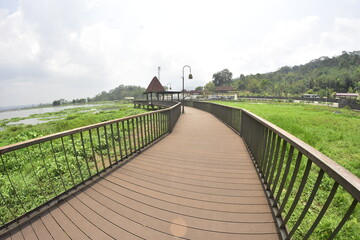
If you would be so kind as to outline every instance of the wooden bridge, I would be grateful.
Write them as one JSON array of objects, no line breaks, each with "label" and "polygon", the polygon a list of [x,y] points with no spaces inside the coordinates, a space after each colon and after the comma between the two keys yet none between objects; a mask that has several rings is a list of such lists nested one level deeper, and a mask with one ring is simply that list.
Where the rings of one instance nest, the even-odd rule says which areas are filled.
[{"label": "wooden bridge", "polygon": [[[0,239],[217,239],[289,239],[295,234],[314,200],[324,175],[330,176],[334,181],[333,187],[322,193],[329,196],[318,212],[314,221],[301,237],[305,239],[311,236],[330,205],[339,186],[346,191],[353,200],[348,211],[339,218],[339,225],[329,234],[328,239],[335,237],[350,216],[359,200],[359,179],[318,152],[284,131],[243,110],[202,103],[188,104],[206,111],[187,107],[180,119],[180,105],[151,113],[81,128],[0,149],[2,164],[17,204],[23,206],[24,214],[11,209],[7,194],[1,193],[2,204],[7,207],[14,220],[8,222],[4,219]],[[52,185],[62,180],[65,192],[59,194],[54,186],[54,197],[34,209],[26,209],[26,198],[19,193],[21,186],[12,179],[11,170],[7,168],[11,153],[27,148],[32,153],[39,144],[41,157],[54,155],[54,161],[59,161],[59,153],[63,151],[68,167],[64,167],[61,176],[56,180],[50,173],[46,173]],[[302,197],[310,171],[314,171],[315,181],[308,188],[309,195]],[[302,209],[296,219],[290,219],[300,200]],[[74,177],[76,169],[69,167],[73,163],[78,166],[78,180]],[[60,138],[63,149],[56,150],[56,141]],[[67,137],[71,144],[69,148],[65,147],[64,141]],[[39,173],[34,171],[33,178],[35,183]],[[69,156],[70,148],[75,153],[73,159]],[[52,149],[47,153],[43,144]],[[67,187],[66,181],[73,183],[71,187]],[[70,172],[66,180],[66,168]],[[101,141],[102,135],[109,139]],[[27,186],[30,180],[23,179]],[[44,188],[40,179],[39,188]],[[260,121],[264,121],[265,125],[260,126]],[[79,152],[83,152],[81,160]]]}]

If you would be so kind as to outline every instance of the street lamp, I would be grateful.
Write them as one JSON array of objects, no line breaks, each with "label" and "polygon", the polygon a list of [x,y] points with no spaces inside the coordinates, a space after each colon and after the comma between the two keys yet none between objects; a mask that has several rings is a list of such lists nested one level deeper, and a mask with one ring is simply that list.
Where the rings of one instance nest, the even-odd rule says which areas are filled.
[{"label": "street lamp", "polygon": [[193,77],[191,73],[191,67],[187,65],[185,65],[182,69],[182,115],[184,112],[184,92],[185,94],[184,86],[184,71],[185,67],[188,67],[190,71],[190,73],[188,77],[188,79],[193,79]]}]

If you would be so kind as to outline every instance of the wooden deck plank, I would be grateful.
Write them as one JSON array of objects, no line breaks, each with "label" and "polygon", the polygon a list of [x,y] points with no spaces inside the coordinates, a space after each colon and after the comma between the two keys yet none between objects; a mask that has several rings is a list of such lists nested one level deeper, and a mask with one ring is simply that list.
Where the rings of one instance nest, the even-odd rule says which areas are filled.
[{"label": "wooden deck plank", "polygon": [[43,214],[45,215],[40,216],[43,223],[50,233],[53,238],[57,240],[66,240],[70,239],[69,237],[64,231],[62,227],[58,225],[58,224],[50,213]]},{"label": "wooden deck plank", "polygon": [[47,229],[44,224],[41,220],[40,218],[36,218],[32,220],[31,223],[35,232],[38,237],[38,239],[53,239],[53,238],[50,233]]},{"label": "wooden deck plank", "polygon": [[[91,185],[78,192],[40,218],[33,221],[29,226],[33,228],[39,239],[45,239],[51,235],[55,239],[208,239],[251,239],[258,240],[279,239],[278,232],[261,184],[252,162],[240,137],[210,114],[194,109],[186,108],[186,113],[182,115],[172,133],[124,166],[97,180]],[[10,235],[22,238],[23,232],[31,230],[26,228],[21,231],[14,232]]]}]

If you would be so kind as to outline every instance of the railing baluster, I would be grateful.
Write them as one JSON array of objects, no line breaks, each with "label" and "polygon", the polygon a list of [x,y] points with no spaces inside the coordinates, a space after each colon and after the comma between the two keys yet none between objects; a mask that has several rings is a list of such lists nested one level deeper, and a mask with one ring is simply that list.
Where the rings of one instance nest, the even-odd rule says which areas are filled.
[{"label": "railing baluster", "polygon": [[134,152],[136,152],[138,147],[137,146],[136,142],[135,127],[136,129],[134,122],[134,118],[132,118],[131,121],[132,129],[133,143],[134,148]]},{"label": "railing baluster", "polygon": [[123,120],[122,123],[122,128],[123,138],[125,153],[125,157],[128,157],[129,153],[128,155],[128,150],[126,142],[127,142],[127,140],[125,132],[125,124]]},{"label": "railing baluster", "polygon": [[158,139],[160,135],[160,130],[159,117],[159,113],[155,113],[155,120],[156,118],[155,123],[156,135],[156,139]]},{"label": "railing baluster", "polygon": [[53,180],[50,175],[48,171],[48,166],[46,164],[45,160],[45,156],[42,150],[41,145],[42,144],[38,144],[40,151],[41,157],[45,171],[49,180],[51,186],[54,194],[57,195],[57,191],[55,189],[54,185]]},{"label": "railing baluster", "polygon": [[268,162],[266,166],[265,174],[265,178],[264,178],[266,183],[268,183],[269,179],[269,174],[271,166],[273,165],[275,160],[274,160],[273,156],[274,158],[274,152],[276,139],[276,135],[273,131],[273,137],[272,137],[270,153],[267,161]]},{"label": "railing baluster", "polygon": [[83,132],[80,132],[80,136],[82,145],[83,152],[86,164],[89,176],[89,178],[92,176],[89,165],[87,154],[85,148],[84,140],[83,136]]},{"label": "railing baluster", "polygon": [[141,148],[145,146],[144,141],[144,131],[143,127],[144,123],[144,119],[143,121],[144,116],[140,116],[139,119],[140,123],[141,143]]},{"label": "railing baluster", "polygon": [[272,184],[274,179],[273,179],[276,167],[278,163],[279,152],[280,150],[281,140],[282,140],[280,136],[278,136],[276,145],[275,154],[272,166],[270,175],[268,179],[267,189],[265,190],[270,190],[270,188]]},{"label": "railing baluster", "polygon": [[138,151],[141,147],[140,142],[140,136],[139,129],[140,131],[139,122],[139,118],[137,118],[139,117],[135,118],[136,124],[137,141],[138,145]]},{"label": "railing baluster", "polygon": [[123,153],[121,143],[120,129],[119,122],[116,122],[116,125],[118,140],[119,147],[120,157],[121,162],[124,158],[123,157]]},{"label": "railing baluster", "polygon": [[[315,183],[312,191],[304,208],[297,221],[294,225],[292,229],[289,233],[288,235],[288,239],[290,239],[293,235],[301,223],[308,212],[308,210],[310,207],[315,197],[320,185],[324,175],[324,172],[321,168],[320,170],[317,179]],[[328,201],[330,198],[329,205],[336,191],[336,189],[338,185],[337,184],[334,192],[332,196],[331,195],[328,197]],[[315,228],[317,224],[313,226]],[[326,210],[328,208],[325,208],[325,212]],[[309,232],[312,233],[312,232],[313,231]],[[324,206],[325,207],[326,203]]]},{"label": "railing baluster", "polygon": [[354,210],[358,202],[356,199],[354,199],[351,205],[346,213],[343,218],[338,225],[329,238],[329,240],[332,240],[342,228],[345,223],[348,219]]},{"label": "railing baluster", "polygon": [[156,140],[155,139],[155,126],[154,122],[155,124],[154,117],[155,113],[152,113],[150,116],[151,120],[150,120],[152,135],[152,141]]},{"label": "railing baluster", "polygon": [[263,157],[261,169],[262,176],[266,181],[266,174],[265,176],[267,166],[270,159],[269,158],[271,148],[272,144],[272,136],[274,133],[270,130],[268,128],[267,140],[265,141],[267,141],[265,149],[265,155]]},{"label": "railing baluster", "polygon": [[312,162],[308,159],[307,163],[306,168],[303,175],[302,180],[298,189],[296,195],[290,208],[286,215],[282,224],[280,227],[280,228],[285,227],[293,212],[298,204],[298,202],[303,191],[308,178],[309,173],[311,168]]},{"label": "railing baluster", "polygon": [[[26,188],[28,188],[29,187],[26,180],[25,180],[24,176],[22,172],[24,171],[20,170],[20,174],[23,182],[24,182]],[[16,160],[16,163],[20,163],[20,162],[16,154],[16,152],[13,152],[15,160]],[[35,205],[34,202],[34,200],[32,196],[31,198],[32,202],[32,206]],[[22,161],[21,167],[22,169],[24,165],[24,161]]]},{"label": "railing baluster", "polygon": [[149,140],[150,131],[149,127],[149,123],[148,116],[150,115],[146,115],[145,117],[144,115],[144,127],[145,141],[145,145],[148,145],[150,141]]},{"label": "railing baluster", "polygon": [[[28,160],[30,163],[33,171],[33,175],[34,175],[37,181],[38,186],[41,191],[43,196],[47,198],[45,199],[50,199],[48,195],[46,194],[45,193],[42,186],[41,186],[39,177],[38,176],[36,173],[35,167],[33,163],[33,158],[30,158],[30,156],[31,156],[28,148],[26,148],[28,155]],[[65,190],[66,188],[64,184],[65,183],[63,183]]]},{"label": "railing baluster", "polygon": [[258,164],[260,171],[261,176],[263,174],[262,172],[262,168],[264,160],[266,154],[267,144],[269,129],[265,127],[264,128],[264,132],[263,139],[261,144],[262,148],[262,152],[261,150],[258,162]]},{"label": "railing baluster", "polygon": [[302,157],[302,153],[300,152],[298,152],[295,168],[294,168],[290,183],[289,184],[287,188],[287,190],[278,213],[277,212],[277,216],[281,216],[280,215],[284,209],[287,203],[289,197],[292,191],[296,178],[297,178],[300,165]]},{"label": "railing baluster", "polygon": [[276,177],[274,183],[271,193],[271,196],[274,196],[280,177],[283,167],[283,165],[285,157],[287,147],[287,143],[284,139],[283,142],[282,147],[281,154],[279,162],[279,165],[276,171],[277,171]]},{"label": "railing baluster", "polygon": [[111,136],[112,143],[114,154],[116,164],[118,161],[117,153],[116,151],[115,138],[113,128],[113,124],[110,124]]},{"label": "railing baluster", "polygon": [[2,155],[0,155],[0,156],[2,163],[3,169],[2,173],[6,172],[5,173],[5,175],[6,175],[12,189],[15,195],[15,196],[19,202],[23,210],[26,212],[27,210],[24,205],[20,198],[19,197],[15,187],[14,186],[13,182],[12,181],[6,168],[5,162],[4,161]]},{"label": "railing baluster", "polygon": [[1,191],[0,190],[0,194],[2,201],[5,203],[3,204],[7,206],[6,207],[14,219],[16,218],[16,216],[13,211],[12,211],[10,206],[8,205],[6,200]]},{"label": "railing baluster", "polygon": [[[56,156],[53,145],[53,141],[51,139],[50,141],[51,151],[52,151],[56,166],[57,166],[57,168],[59,171],[61,181],[64,188],[64,192],[66,190],[66,186],[64,181],[62,171],[60,170],[60,166],[56,157]],[[30,152],[29,155],[30,157]],[[30,162],[32,162],[31,160]]]},{"label": "railing baluster", "polygon": [[73,151],[74,151],[77,164],[78,170],[80,174],[82,182],[84,181],[84,178],[81,170],[79,161],[78,160],[78,153],[77,153],[74,141],[73,135],[70,135],[71,141],[72,141]]},{"label": "railing baluster", "polygon": [[66,151],[64,144],[63,137],[61,137],[61,141],[64,154],[66,163],[71,179],[73,186],[75,186],[75,182],[73,177],[72,172],[70,168],[67,156]]},{"label": "railing baluster", "polygon": [[131,155],[133,153],[132,148],[131,133],[130,127],[129,120],[127,120],[127,133],[129,145],[129,149],[130,151],[129,155]]},{"label": "railing baluster", "polygon": [[92,138],[92,133],[90,128],[89,130],[89,135],[91,146],[92,154],[94,162],[94,164],[96,168],[96,172],[99,173],[98,165],[97,162],[95,153],[94,146]]},{"label": "railing baluster", "polygon": [[294,150],[294,148],[291,144],[290,150],[288,156],[288,158],[285,170],[283,174],[281,183],[277,193],[277,197],[276,195],[273,207],[274,206],[279,202],[282,192],[286,182],[286,179],[288,175],[292,159]]},{"label": "railing baluster", "polygon": [[103,169],[105,169],[105,165],[104,158],[102,152],[102,147],[100,135],[100,129],[98,128],[96,128],[98,143],[98,147],[101,159],[102,165],[103,165]]},{"label": "railing baluster", "polygon": [[[338,182],[334,182],[334,184],[329,195],[326,200],[326,201],[313,224],[308,231],[304,237],[304,240],[308,239],[322,219],[330,205],[332,201],[339,186]],[[317,179],[307,204],[306,205],[300,217],[289,234],[289,240],[291,237],[295,232],[297,228],[298,227],[305,216],[315,196],[320,184],[323,174],[324,176],[324,172],[321,168],[320,170],[318,178],[319,179],[320,178],[320,174],[321,174],[321,178],[319,182]]]},{"label": "railing baluster", "polygon": [[106,126],[107,125],[103,126],[104,130],[104,135],[106,146],[108,158],[109,164],[110,167],[112,165],[111,160],[109,145],[108,140],[107,130]]}]

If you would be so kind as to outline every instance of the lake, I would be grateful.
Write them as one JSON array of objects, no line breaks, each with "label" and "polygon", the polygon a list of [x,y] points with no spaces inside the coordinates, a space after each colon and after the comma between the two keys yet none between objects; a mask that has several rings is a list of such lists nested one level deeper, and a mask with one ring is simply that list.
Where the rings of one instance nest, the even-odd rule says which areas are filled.
[{"label": "lake", "polygon": [[33,114],[41,114],[50,112],[54,112],[61,111],[66,109],[84,107],[89,107],[103,105],[105,104],[84,104],[82,105],[73,105],[50,107],[41,108],[25,109],[6,111],[0,112],[0,120],[15,118],[15,117],[24,118],[29,116]]}]

